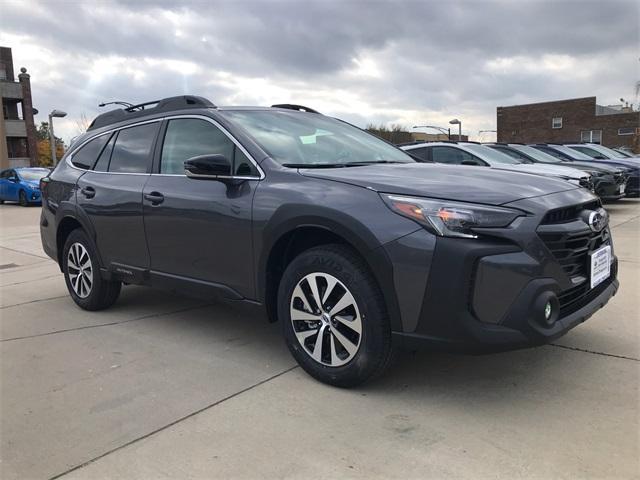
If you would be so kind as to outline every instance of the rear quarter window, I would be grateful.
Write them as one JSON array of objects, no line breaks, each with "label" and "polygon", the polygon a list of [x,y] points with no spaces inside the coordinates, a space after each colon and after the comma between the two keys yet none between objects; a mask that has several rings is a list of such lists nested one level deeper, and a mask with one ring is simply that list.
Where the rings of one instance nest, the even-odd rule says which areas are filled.
[{"label": "rear quarter window", "polygon": [[78,168],[85,169],[91,169],[108,140],[110,135],[102,135],[91,140],[76,151],[71,157],[71,163]]}]

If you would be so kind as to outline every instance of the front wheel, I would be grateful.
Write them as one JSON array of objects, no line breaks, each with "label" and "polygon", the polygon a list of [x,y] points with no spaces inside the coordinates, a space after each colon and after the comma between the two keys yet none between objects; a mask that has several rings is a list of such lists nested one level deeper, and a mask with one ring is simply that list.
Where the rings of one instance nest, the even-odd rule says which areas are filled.
[{"label": "front wheel", "polygon": [[101,277],[98,258],[93,243],[83,230],[78,229],[71,232],[65,243],[63,254],[63,270],[67,288],[74,302],[83,309],[93,311],[105,309],[112,305],[118,298],[121,288],[121,282],[105,280]]},{"label": "front wheel", "polygon": [[19,193],[19,204],[24,207],[28,206],[28,202],[25,191],[23,190],[22,189]]},{"label": "front wheel", "polygon": [[390,362],[392,352],[390,323],[380,288],[364,262],[354,251],[341,245],[328,245],[308,250],[294,259],[284,272],[278,294],[278,310],[286,342],[292,354],[305,371],[320,381],[342,387],[351,387],[372,379],[382,373]]}]

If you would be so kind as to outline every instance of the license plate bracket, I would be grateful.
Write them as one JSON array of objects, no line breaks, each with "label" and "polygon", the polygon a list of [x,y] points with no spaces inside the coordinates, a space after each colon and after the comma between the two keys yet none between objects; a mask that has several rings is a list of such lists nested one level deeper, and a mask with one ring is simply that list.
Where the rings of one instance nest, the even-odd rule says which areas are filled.
[{"label": "license plate bracket", "polygon": [[607,245],[596,250],[590,254],[590,287],[593,288],[600,284],[610,276],[611,270],[611,245]]}]

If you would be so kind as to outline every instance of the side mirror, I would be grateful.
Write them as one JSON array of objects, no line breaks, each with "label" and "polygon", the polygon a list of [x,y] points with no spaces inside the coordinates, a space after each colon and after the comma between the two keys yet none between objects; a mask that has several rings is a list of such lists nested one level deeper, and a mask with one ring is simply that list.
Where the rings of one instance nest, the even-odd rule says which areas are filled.
[{"label": "side mirror", "polygon": [[463,165],[467,165],[478,166],[480,165],[475,161],[471,160],[464,160],[460,163]]},{"label": "side mirror", "polygon": [[220,178],[221,179],[230,177],[232,173],[231,163],[224,155],[216,154],[207,154],[190,158],[184,162],[185,174],[191,178],[216,179]]}]

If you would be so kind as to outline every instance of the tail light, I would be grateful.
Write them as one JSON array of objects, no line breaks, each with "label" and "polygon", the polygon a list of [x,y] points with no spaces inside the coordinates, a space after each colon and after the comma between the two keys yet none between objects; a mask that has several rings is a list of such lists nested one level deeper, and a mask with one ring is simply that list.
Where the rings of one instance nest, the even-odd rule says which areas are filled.
[{"label": "tail light", "polygon": [[48,176],[40,179],[39,183],[39,187],[41,192],[42,197],[46,194],[47,188],[50,182],[50,178]]}]

